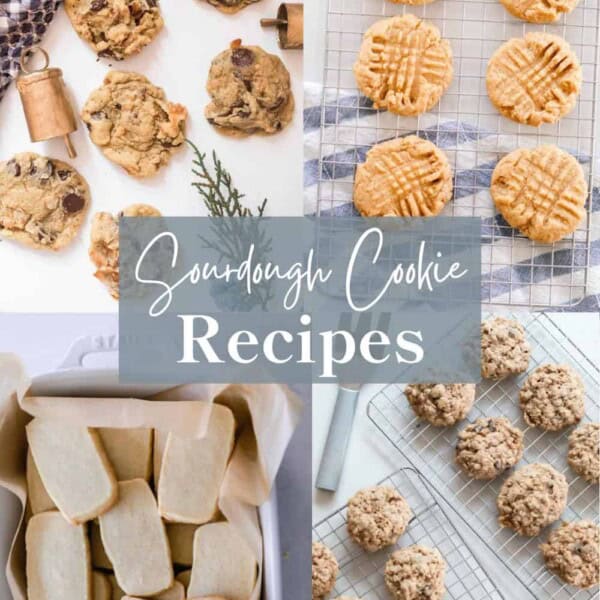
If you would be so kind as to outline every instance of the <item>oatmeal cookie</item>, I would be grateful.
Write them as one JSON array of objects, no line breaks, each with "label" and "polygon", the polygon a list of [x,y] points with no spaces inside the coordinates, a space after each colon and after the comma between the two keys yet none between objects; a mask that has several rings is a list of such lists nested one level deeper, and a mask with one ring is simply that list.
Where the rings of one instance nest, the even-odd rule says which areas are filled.
[{"label": "oatmeal cookie", "polygon": [[172,154],[180,149],[185,142],[184,129],[187,111],[182,105],[169,102],[163,90],[155,86],[145,77],[136,73],[112,71],[106,75],[102,86],[92,93],[85,104],[81,115],[89,130],[92,141],[100,147],[106,157],[122,167],[131,175],[138,177],[147,177],[155,174],[159,169],[170,161]]},{"label": "oatmeal cookie", "polygon": [[486,480],[493,479],[516,464],[521,458],[523,451],[523,433],[518,429],[512,426],[506,417],[491,417],[489,418],[479,418],[459,433],[456,449],[456,462],[464,472],[475,479]]},{"label": "oatmeal cookie", "polygon": [[160,212],[152,206],[145,204],[133,204],[114,216],[106,212],[95,213],[92,223],[91,236],[91,244],[89,250],[89,256],[96,268],[95,277],[105,285],[113,298],[119,299],[119,220],[120,216],[133,217],[150,217],[161,216]]},{"label": "oatmeal cookie", "polygon": [[513,38],[502,45],[493,55],[488,64],[486,82],[489,97],[501,114],[510,119],[527,125],[538,126],[544,123],[554,123],[573,109],[580,91],[582,80],[582,70],[577,58],[566,41],[558,36],[541,32],[526,33],[525,38]]},{"label": "oatmeal cookie", "polygon": [[558,519],[566,507],[568,487],[565,477],[548,464],[534,463],[521,468],[506,480],[500,490],[497,500],[499,526],[510,528],[521,535],[530,536],[536,536],[545,527]]},{"label": "oatmeal cookie", "polygon": [[568,463],[573,470],[587,481],[598,484],[600,481],[600,423],[586,423],[573,431],[568,438]]},{"label": "oatmeal cookie", "polygon": [[577,372],[568,365],[545,364],[538,367],[531,373],[520,390],[519,400],[524,418],[528,425],[548,431],[556,431],[579,422],[584,414],[584,387],[581,379]]},{"label": "oatmeal cookie", "polygon": [[547,568],[568,584],[581,588],[587,588],[599,584],[600,562],[600,528],[594,523],[590,521],[574,521],[576,522],[564,523],[551,533],[546,542],[540,546]]},{"label": "oatmeal cookie", "polygon": [[528,367],[531,349],[526,339],[524,328],[518,321],[502,317],[493,317],[485,320],[481,326],[481,374],[483,378],[496,380],[526,371]]},{"label": "oatmeal cookie", "polygon": [[576,7],[578,0],[500,0],[506,9],[514,16],[529,22],[536,23],[551,23],[557,21],[561,15],[569,13]]},{"label": "oatmeal cookie", "polygon": [[386,109],[399,115],[418,115],[431,109],[439,100],[449,86],[453,76],[452,55],[450,44],[442,38],[437,27],[410,14],[379,20],[366,31],[354,69],[355,78],[360,91],[373,101],[374,108]]},{"label": "oatmeal cookie", "polygon": [[268,53],[258,46],[242,46],[240,40],[235,40],[230,48],[220,53],[212,62],[208,77],[207,90],[212,102],[204,109],[207,120],[221,132],[237,136],[246,136],[254,133],[273,134],[282,130],[292,119],[294,108],[294,98],[291,90],[290,75],[283,63],[277,56]]},{"label": "oatmeal cookie", "polygon": [[59,250],[68,245],[76,236],[83,222],[90,200],[89,188],[83,177],[72,167],[66,163],[29,152],[16,154],[11,160],[0,163],[0,236],[13,239],[33,248]]},{"label": "oatmeal cookie", "polygon": [[120,60],[138,53],[155,38],[162,28],[164,24],[160,11],[158,0],[65,0],[65,9],[77,34],[90,45],[99,57],[108,57]]},{"label": "oatmeal cookie", "polygon": [[433,216],[438,214],[452,197],[452,172],[445,154],[431,142],[413,135],[374,145],[367,153],[366,161],[357,167],[354,185],[354,203],[358,211],[365,216],[395,216],[414,217]]},{"label": "oatmeal cookie", "polygon": [[359,490],[348,502],[347,519],[348,532],[353,540],[370,553],[395,543],[404,532],[412,516],[410,508],[405,499],[391,486],[376,486]]},{"label": "oatmeal cookie", "polygon": [[312,542],[312,600],[323,600],[333,589],[339,570],[338,562],[330,549],[320,542]]},{"label": "oatmeal cookie", "polygon": [[419,545],[412,545],[394,552],[386,563],[385,570],[385,581],[389,591],[395,600],[439,600],[445,595],[445,588],[444,581],[446,564],[438,550]]},{"label": "oatmeal cookie", "polygon": [[499,161],[493,172],[490,192],[497,208],[509,225],[520,230],[522,234],[535,241],[546,243],[555,242],[572,233],[585,217],[585,203],[588,192],[583,169],[576,159],[568,153],[551,144],[531,149],[518,149],[508,154]]},{"label": "oatmeal cookie", "polygon": [[475,399],[475,385],[471,384],[410,384],[405,387],[404,393],[416,415],[421,418],[436,426],[449,426],[464,418],[472,407]]}]

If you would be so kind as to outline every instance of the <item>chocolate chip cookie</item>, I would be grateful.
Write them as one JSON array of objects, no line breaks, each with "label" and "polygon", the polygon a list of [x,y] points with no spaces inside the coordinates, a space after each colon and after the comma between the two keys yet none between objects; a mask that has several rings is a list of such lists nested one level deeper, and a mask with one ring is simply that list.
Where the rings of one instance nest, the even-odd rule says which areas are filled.
[{"label": "chocolate chip cookie", "polygon": [[323,600],[333,589],[339,570],[338,562],[330,549],[320,542],[312,542],[312,600]]},{"label": "chocolate chip cookie", "polygon": [[377,486],[359,490],[348,502],[347,517],[348,532],[353,540],[369,552],[374,552],[386,546],[393,545],[404,532],[412,516],[409,505],[396,489],[390,486]]},{"label": "chocolate chip cookie", "polygon": [[15,155],[12,159],[0,163],[0,236],[13,239],[34,248],[58,250],[68,245],[77,234],[83,222],[90,200],[90,193],[87,183],[79,173],[67,163],[28,152]]},{"label": "chocolate chip cookie", "polygon": [[222,12],[229,14],[235,13],[259,0],[207,0],[209,4],[215,7]]},{"label": "chocolate chip cookie", "polygon": [[439,600],[445,595],[445,588],[444,581],[446,564],[438,550],[419,545],[412,545],[394,552],[386,563],[385,570],[385,582],[393,598],[397,600]]},{"label": "chocolate chip cookie", "polygon": [[163,90],[155,86],[145,76],[130,72],[111,71],[106,76],[102,86],[92,93],[85,104],[81,115],[89,130],[92,141],[99,146],[108,159],[123,167],[129,174],[138,177],[147,177],[155,174],[159,169],[170,161],[172,155],[181,148],[185,141],[184,132],[187,111],[185,107],[168,101]]},{"label": "chocolate chip cookie", "polygon": [[531,349],[526,339],[523,326],[517,321],[502,317],[493,317],[484,321],[481,326],[481,374],[483,378],[496,380],[526,371],[528,367]]},{"label": "chocolate chip cookie", "polygon": [[575,472],[587,481],[598,484],[600,481],[600,423],[586,423],[573,431],[568,438],[568,463]]},{"label": "chocolate chip cookie", "polygon": [[289,73],[280,59],[256,46],[242,46],[240,40],[235,40],[230,48],[220,53],[212,62],[209,73],[207,88],[211,101],[205,110],[206,119],[221,132],[236,136],[246,136],[254,133],[273,134],[279,132],[291,121],[294,108],[294,99],[291,89]]},{"label": "chocolate chip cookie", "polygon": [[479,418],[459,433],[456,449],[456,462],[464,472],[475,479],[484,480],[491,480],[516,464],[521,458],[523,451],[523,433],[518,429],[512,426],[506,417],[491,417],[489,418]]},{"label": "chocolate chip cookie", "polygon": [[113,298],[119,299],[119,220],[120,216],[133,217],[154,217],[162,215],[156,208],[146,204],[133,204],[114,216],[106,212],[95,213],[92,223],[91,236],[91,244],[89,250],[89,256],[96,268],[94,276],[105,285]]},{"label": "chocolate chip cookie", "polygon": [[436,426],[449,426],[464,418],[472,407],[475,397],[475,385],[471,384],[410,384],[404,389],[404,393],[416,415],[421,418]]},{"label": "chocolate chip cookie", "polygon": [[568,487],[565,477],[548,464],[534,463],[521,468],[505,481],[500,490],[497,500],[499,526],[510,528],[523,536],[536,536],[545,527],[558,519],[566,507]]},{"label": "chocolate chip cookie", "polygon": [[547,541],[540,546],[547,568],[568,584],[584,589],[598,584],[600,571],[600,527],[591,521],[576,521],[569,523],[564,523],[550,534]]},{"label": "chocolate chip cookie", "polygon": [[531,373],[520,390],[519,400],[524,418],[528,425],[548,431],[556,431],[579,422],[584,414],[584,385],[578,373],[568,365],[545,364],[538,367]]},{"label": "chocolate chip cookie", "polygon": [[65,9],[77,34],[88,43],[100,57],[108,57],[119,60],[138,53],[153,40],[162,28],[164,23],[160,11],[158,0],[65,0]]}]

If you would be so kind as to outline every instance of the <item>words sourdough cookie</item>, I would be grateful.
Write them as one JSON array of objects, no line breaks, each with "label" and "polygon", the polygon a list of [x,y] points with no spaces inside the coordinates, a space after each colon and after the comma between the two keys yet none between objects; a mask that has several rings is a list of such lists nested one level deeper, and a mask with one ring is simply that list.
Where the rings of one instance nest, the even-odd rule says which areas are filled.
[{"label": "words sourdough cookie", "polygon": [[551,23],[559,19],[562,14],[569,13],[576,7],[578,0],[500,0],[507,10],[513,15],[524,20],[534,23]]},{"label": "words sourdough cookie", "polygon": [[367,154],[366,161],[357,167],[354,186],[354,203],[358,211],[365,216],[398,216],[413,217],[432,216],[438,214],[452,197],[452,174],[446,155],[432,143],[415,136],[407,136],[372,146]]},{"label": "words sourdough cookie", "polygon": [[600,423],[586,423],[573,431],[569,436],[568,441],[568,462],[571,468],[579,475],[589,482],[597,484],[600,480]]},{"label": "words sourdough cookie", "polygon": [[354,69],[357,84],[360,90],[372,101],[375,108],[382,108],[401,115],[416,115],[430,110],[438,101],[451,82],[453,74],[452,53],[449,43],[441,38],[439,30],[433,25],[419,19],[412,14],[394,17],[377,22],[366,31]]},{"label": "words sourdough cookie", "polygon": [[163,90],[155,86],[144,75],[128,72],[111,71],[106,76],[102,86],[92,93],[84,106],[81,116],[89,130],[92,141],[101,148],[105,156],[110,160],[121,166],[131,175],[138,177],[147,177],[155,174],[160,168],[168,163],[171,157],[184,143],[184,128],[187,115],[186,107],[168,101]]},{"label": "words sourdough cookie", "polygon": [[312,600],[323,600],[333,589],[339,570],[339,566],[337,561],[330,549],[320,542],[312,542]]},{"label": "words sourdough cookie", "polygon": [[242,136],[258,132],[268,134],[276,133],[291,121],[294,108],[294,99],[292,94],[289,73],[280,59],[256,46],[241,46],[238,39],[229,49],[222,52],[212,61],[208,77],[207,88],[211,101],[204,111],[208,121],[222,132]]},{"label": "words sourdough cookie", "polygon": [[500,160],[493,172],[491,184],[491,194],[496,206],[508,223],[519,230],[532,240],[545,243],[551,243],[559,240],[573,232],[585,216],[585,202],[587,195],[587,186],[582,168],[573,156],[553,145],[546,145],[531,149],[517,149]]},{"label": "words sourdough cookie", "polygon": [[157,0],[65,0],[65,9],[77,34],[89,44],[99,56],[113,58],[120,60],[137,53],[153,40],[163,26],[163,21]]},{"label": "words sourdough cookie", "polygon": [[13,239],[35,248],[58,250],[68,245],[74,238],[82,225],[90,199],[90,192],[86,182],[73,167],[61,161],[27,152],[15,155],[12,159],[0,163],[0,236]]},{"label": "words sourdough cookie", "polygon": [[577,58],[566,41],[558,36],[540,32],[526,34],[524,38],[513,38],[501,46],[493,55],[488,64],[486,81],[488,94],[492,102],[503,115],[513,120],[527,125],[538,126],[543,123],[553,123],[572,110],[580,90],[582,79],[582,72]]}]

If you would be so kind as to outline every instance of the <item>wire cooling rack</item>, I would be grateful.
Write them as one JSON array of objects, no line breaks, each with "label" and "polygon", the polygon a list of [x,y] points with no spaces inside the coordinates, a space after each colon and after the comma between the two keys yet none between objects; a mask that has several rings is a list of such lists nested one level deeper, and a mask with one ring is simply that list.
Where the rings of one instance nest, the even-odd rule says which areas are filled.
[{"label": "wire cooling rack", "polygon": [[[575,155],[584,166],[591,191],[596,153],[594,137],[597,130],[598,66],[600,62],[600,5],[598,0],[580,0],[577,8],[554,24],[544,26],[527,23],[510,16],[498,0],[441,0],[422,6],[406,6],[385,0],[328,0],[328,6],[316,214],[347,214],[352,198],[353,179],[356,165],[364,161],[367,150],[375,143],[414,133],[435,143],[446,152],[454,171],[454,197],[442,214],[449,216],[475,216],[483,219],[482,238],[482,302],[537,307],[576,304],[586,293],[591,233],[592,203],[588,197],[586,217],[575,233],[552,245],[532,242],[510,227],[496,212],[489,191],[491,174],[498,160],[507,153],[519,147],[533,147],[546,143],[556,144]],[[453,48],[454,80],[438,104],[429,112],[417,117],[404,117],[373,109],[370,102],[359,94],[352,70],[365,30],[379,19],[409,12],[434,23]],[[500,115],[487,96],[485,78],[488,59],[503,42],[531,31],[547,31],[565,38],[579,58],[583,72],[582,90],[574,110],[555,124],[545,124],[538,128],[518,124]]]},{"label": "wire cooling rack", "polygon": [[[567,439],[572,428],[562,432],[548,433],[526,426],[518,406],[518,392],[527,375],[495,382],[485,381],[478,387],[477,401],[465,421],[452,428],[437,428],[416,419],[403,394],[403,384],[388,385],[368,405],[368,415],[374,423],[415,468],[419,469],[471,527],[534,596],[540,600],[588,600],[598,597],[598,589],[580,591],[566,584],[546,570],[538,546],[549,533],[549,528],[536,538],[523,537],[508,529],[501,529],[497,523],[496,499],[505,476],[490,482],[472,480],[461,472],[454,462],[457,432],[480,416],[505,416],[524,432],[524,455],[518,467],[535,462],[548,463],[565,475],[569,484],[568,506],[561,518],[567,521],[578,519],[598,520],[599,488],[576,476],[567,463]],[[600,384],[598,370],[563,332],[544,314],[519,313],[518,318],[524,326],[532,348],[529,372],[542,363],[566,363],[572,365],[582,377],[586,391],[586,410],[584,422],[599,421],[598,393]]]},{"label": "wire cooling rack", "polygon": [[502,596],[470,551],[431,493],[422,477],[413,468],[403,468],[380,483],[392,486],[406,499],[413,513],[413,517],[397,545],[372,554],[364,551],[350,539],[346,526],[346,508],[342,508],[313,527],[313,540],[320,541],[332,550],[340,566],[340,571],[332,597],[343,594],[354,595],[362,600],[390,599],[383,577],[386,561],[395,549],[413,544],[422,544],[439,550],[447,564],[445,580],[446,592],[444,598],[455,600],[502,600]]}]

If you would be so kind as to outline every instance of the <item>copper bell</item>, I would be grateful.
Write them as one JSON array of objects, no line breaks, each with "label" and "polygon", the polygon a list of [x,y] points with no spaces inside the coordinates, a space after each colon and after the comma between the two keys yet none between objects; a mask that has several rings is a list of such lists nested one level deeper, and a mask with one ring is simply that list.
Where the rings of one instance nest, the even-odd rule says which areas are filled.
[{"label": "copper bell", "polygon": [[[16,81],[17,88],[20,94],[31,140],[32,142],[42,141],[57,137],[63,137],[70,157],[75,158],[76,152],[70,139],[69,134],[77,130],[77,122],[71,105],[67,97],[61,70],[57,68],[48,68],[49,62],[49,55],[40,47],[34,46],[28,52],[23,52],[20,60],[21,72]],[[27,59],[37,51],[45,58],[45,65],[40,69],[28,70],[26,66]]]},{"label": "copper bell", "polygon": [[284,49],[303,49],[303,34],[304,30],[303,15],[303,4],[293,3],[283,3],[279,7],[276,19],[261,19],[261,25],[264,27],[277,27],[279,46]]}]

